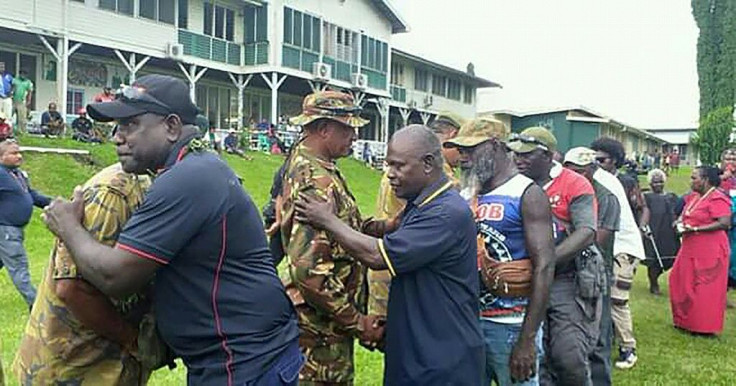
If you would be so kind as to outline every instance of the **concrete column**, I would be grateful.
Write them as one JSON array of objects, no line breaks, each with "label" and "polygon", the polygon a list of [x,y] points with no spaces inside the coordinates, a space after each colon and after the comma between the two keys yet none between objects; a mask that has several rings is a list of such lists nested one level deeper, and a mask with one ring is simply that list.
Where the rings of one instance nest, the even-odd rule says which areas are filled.
[{"label": "concrete column", "polygon": [[278,114],[278,91],[280,87],[286,79],[287,75],[280,77],[278,73],[272,71],[270,78],[262,73],[260,74],[263,79],[271,90],[271,123],[276,123]]},{"label": "concrete column", "polygon": [[236,78],[232,73],[228,73],[231,80],[237,89],[238,91],[238,122],[237,126],[238,130],[243,131],[243,114],[244,94],[244,90],[252,79],[253,75],[249,75],[244,81],[243,74],[238,74]]},{"label": "concrete column", "polygon": [[196,106],[196,84],[201,77],[205,74],[208,68],[202,68],[198,73],[197,69],[197,65],[191,64],[188,70],[187,70],[182,63],[177,63],[180,69],[188,80],[190,88],[190,98]]},{"label": "concrete column", "polygon": [[[150,60],[150,56],[145,56],[142,60],[138,62],[137,58],[135,53],[131,53],[127,59],[119,50],[115,49],[114,52],[119,59],[123,64],[129,72],[129,81],[131,84],[135,82],[138,71]],[[119,87],[119,85],[113,85],[112,84],[113,88]]]}]

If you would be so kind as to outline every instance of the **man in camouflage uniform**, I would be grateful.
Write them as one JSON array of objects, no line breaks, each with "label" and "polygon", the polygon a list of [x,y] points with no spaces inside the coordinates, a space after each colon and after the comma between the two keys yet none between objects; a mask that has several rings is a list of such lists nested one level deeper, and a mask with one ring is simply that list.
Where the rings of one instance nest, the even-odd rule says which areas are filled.
[{"label": "man in camouflage uniform", "polygon": [[[137,294],[123,300],[108,298],[81,277],[67,249],[57,240],[13,365],[13,370],[22,385],[66,384],[83,385],[141,385],[147,382],[151,370],[143,368],[137,356],[139,322],[150,309],[148,297],[144,294]],[[143,200],[145,191],[150,184],[149,178],[125,173],[117,162],[93,176],[83,187],[85,205],[83,225],[99,242],[113,246],[124,225]]]},{"label": "man in camouflage uniform", "polygon": [[[386,316],[387,311],[388,295],[391,279],[390,271],[384,270],[369,270],[368,274],[369,290],[368,309],[369,313]],[[386,170],[381,179],[376,206],[376,220],[385,220],[393,218],[404,209],[405,202],[397,197],[390,186]],[[442,143],[454,138],[464,122],[463,118],[451,112],[441,112],[429,126]],[[459,156],[456,148],[443,148],[442,151],[444,160],[443,169],[448,178],[458,187],[459,183],[454,174],[454,169],[457,165]]]},{"label": "man in camouflage uniform", "polygon": [[284,177],[282,217],[281,227],[284,249],[288,258],[289,277],[286,284],[287,291],[297,310],[300,330],[300,347],[307,360],[300,374],[300,385],[352,385],[354,375],[353,358],[354,337],[367,344],[374,344],[382,339],[383,327],[380,319],[365,313],[366,299],[365,267],[346,253],[344,249],[332,240],[332,236],[326,232],[295,221],[295,203],[300,194],[316,195],[333,201],[339,218],[354,229],[361,230],[362,222],[356,202],[334,160],[348,155],[358,129],[369,122],[359,117],[360,110],[350,95],[333,91],[310,94],[304,99],[302,115],[292,118],[291,123],[303,127],[303,138],[293,151],[286,165]]}]

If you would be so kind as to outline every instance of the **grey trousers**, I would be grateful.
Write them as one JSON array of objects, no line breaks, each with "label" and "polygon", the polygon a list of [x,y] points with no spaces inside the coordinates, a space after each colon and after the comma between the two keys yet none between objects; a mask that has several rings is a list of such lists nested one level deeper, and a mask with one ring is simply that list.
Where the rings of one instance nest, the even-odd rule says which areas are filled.
[{"label": "grey trousers", "polygon": [[601,312],[601,299],[582,299],[577,294],[574,274],[561,274],[555,278],[550,288],[550,299],[544,329],[545,356],[540,367],[540,385],[557,385],[586,386],[592,384],[589,356],[595,347],[598,337]]},{"label": "grey trousers", "polygon": [[611,355],[611,349],[613,337],[613,324],[611,316],[611,301],[610,294],[602,296],[602,306],[600,324],[600,334],[596,345],[593,351],[589,357],[591,368],[593,385],[598,386],[609,386],[612,384],[611,375],[612,364]]},{"label": "grey trousers", "polygon": [[30,308],[32,306],[36,296],[36,289],[31,283],[28,265],[28,259],[23,245],[24,239],[23,228],[3,225],[0,225],[0,264],[6,268],[14,285]]}]

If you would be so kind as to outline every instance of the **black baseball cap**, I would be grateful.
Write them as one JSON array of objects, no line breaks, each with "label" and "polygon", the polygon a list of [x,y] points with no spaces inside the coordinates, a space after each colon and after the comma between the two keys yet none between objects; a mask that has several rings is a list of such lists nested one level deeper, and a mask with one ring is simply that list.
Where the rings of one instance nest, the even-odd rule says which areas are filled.
[{"label": "black baseball cap", "polygon": [[197,115],[199,111],[195,104],[191,101],[189,86],[183,81],[175,77],[154,74],[144,76],[136,80],[132,85],[123,87],[119,90],[114,101],[88,104],[86,109],[89,116],[97,121],[106,122],[128,118],[148,113],[152,113],[164,116],[174,114],[180,117],[183,124],[195,124]]}]

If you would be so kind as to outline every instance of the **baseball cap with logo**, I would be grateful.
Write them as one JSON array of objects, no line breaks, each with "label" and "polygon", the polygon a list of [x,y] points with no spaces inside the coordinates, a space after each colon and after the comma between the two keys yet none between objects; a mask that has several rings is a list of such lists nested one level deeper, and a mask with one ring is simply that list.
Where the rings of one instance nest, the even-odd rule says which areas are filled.
[{"label": "baseball cap with logo", "polygon": [[505,142],[510,134],[509,128],[502,122],[489,117],[478,117],[464,124],[460,129],[456,137],[445,142],[443,146],[447,148],[452,147],[473,147],[478,145],[493,138]]},{"label": "baseball cap with logo", "polygon": [[537,126],[528,128],[517,134],[513,134],[507,143],[507,147],[515,153],[527,153],[539,149],[551,152],[555,152],[557,145],[557,141],[554,135],[547,129],[543,127]]},{"label": "baseball cap with logo", "polygon": [[170,76],[153,74],[144,76],[138,79],[131,86],[124,86],[117,92],[115,101],[89,104],[86,109],[90,117],[97,121],[106,122],[133,117],[147,113],[152,113],[165,116],[172,114],[179,116],[182,122],[186,124],[195,124],[197,115],[199,111],[195,104],[191,101],[189,86],[181,80]]},{"label": "baseball cap with logo", "polygon": [[585,147],[576,147],[571,149],[565,154],[563,162],[565,164],[570,163],[579,166],[587,166],[595,162],[596,151]]},{"label": "baseball cap with logo", "polygon": [[319,119],[330,119],[344,124],[350,127],[357,128],[364,126],[371,121],[361,118],[360,115],[362,108],[355,104],[353,97],[349,94],[336,91],[323,91],[311,94],[305,97],[301,114],[290,119],[290,123],[294,125],[304,126]]}]

